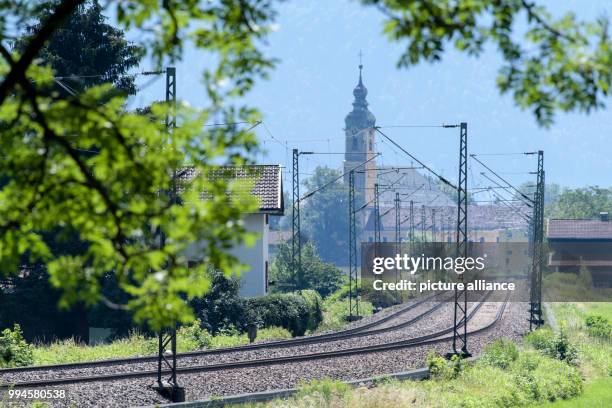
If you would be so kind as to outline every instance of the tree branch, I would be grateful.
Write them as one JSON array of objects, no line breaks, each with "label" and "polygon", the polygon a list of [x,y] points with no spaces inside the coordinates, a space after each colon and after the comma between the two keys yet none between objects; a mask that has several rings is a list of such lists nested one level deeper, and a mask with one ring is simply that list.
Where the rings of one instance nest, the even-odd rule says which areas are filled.
[{"label": "tree branch", "polygon": [[535,9],[536,5],[533,3],[526,0],[520,0],[527,13],[528,17],[532,19],[538,23],[545,29],[557,37],[566,39],[571,42],[575,42],[575,39],[561,32],[554,28],[541,16],[537,13]]},{"label": "tree branch", "polygon": [[26,71],[47,41],[67,17],[75,11],[78,6],[84,2],[84,0],[65,0],[59,4],[55,10],[32,39],[18,61],[14,63],[10,71],[0,85],[0,105],[4,102],[10,91],[20,80],[20,76],[25,76]]}]

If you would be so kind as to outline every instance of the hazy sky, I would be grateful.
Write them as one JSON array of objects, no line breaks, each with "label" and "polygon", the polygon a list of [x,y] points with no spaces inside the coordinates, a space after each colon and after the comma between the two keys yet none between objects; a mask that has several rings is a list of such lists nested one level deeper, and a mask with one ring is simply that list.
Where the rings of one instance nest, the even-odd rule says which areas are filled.
[{"label": "hazy sky", "polygon": [[[265,124],[279,143],[272,140],[262,125],[256,130],[268,154],[258,158],[261,163],[291,164],[290,150],[294,147],[304,150],[324,152],[344,152],[344,118],[351,108],[352,91],[357,82],[358,52],[363,51],[364,78],[371,110],[380,126],[407,125],[438,125],[444,123],[468,122],[470,153],[522,152],[541,149],[545,151],[546,180],[567,186],[612,185],[611,108],[588,116],[579,114],[559,115],[551,129],[539,129],[530,112],[524,112],[514,106],[511,96],[500,96],[494,84],[501,58],[491,48],[478,60],[450,50],[441,63],[398,70],[395,65],[402,47],[390,44],[382,34],[382,16],[376,9],[363,7],[355,1],[345,0],[320,1],[312,0],[292,0],[279,4],[278,30],[269,37],[268,54],[281,60],[269,80],[260,83],[246,101],[262,110]],[[389,128],[383,130],[408,150],[452,180],[456,180],[458,153],[458,129]],[[204,58],[198,51],[189,48],[183,61],[177,65],[179,97],[198,107],[205,103],[204,90],[200,81]],[[482,158],[514,183],[532,180],[525,172],[535,170],[535,158],[519,156],[488,156]],[[612,8],[610,1],[549,1],[545,3],[557,13],[573,9],[582,18],[592,19]],[[319,163],[340,168],[343,156],[303,156],[301,171],[308,175]],[[382,164],[407,165],[411,160],[379,139],[376,149],[383,153]],[[163,97],[163,83],[159,81],[136,97],[135,105]],[[491,185],[479,175],[482,168],[472,162],[469,176],[471,185]]]}]

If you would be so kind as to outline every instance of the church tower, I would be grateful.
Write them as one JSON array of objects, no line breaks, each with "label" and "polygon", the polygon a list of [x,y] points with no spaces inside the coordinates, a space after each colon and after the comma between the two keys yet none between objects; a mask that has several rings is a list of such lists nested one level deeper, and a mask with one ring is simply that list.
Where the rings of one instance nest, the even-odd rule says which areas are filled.
[{"label": "church tower", "polygon": [[[374,156],[375,136],[375,132],[374,128],[376,119],[372,113],[367,109],[368,104],[366,100],[367,92],[367,88],[363,85],[362,76],[363,65],[359,64],[359,80],[357,85],[353,91],[354,99],[352,111],[345,117],[345,153],[344,170],[346,173],[344,180],[347,185],[349,181],[348,171],[354,168]],[[374,196],[374,186],[376,178],[375,160],[372,160],[366,164],[355,169],[355,180],[356,202],[357,209],[365,203],[370,202]]]}]

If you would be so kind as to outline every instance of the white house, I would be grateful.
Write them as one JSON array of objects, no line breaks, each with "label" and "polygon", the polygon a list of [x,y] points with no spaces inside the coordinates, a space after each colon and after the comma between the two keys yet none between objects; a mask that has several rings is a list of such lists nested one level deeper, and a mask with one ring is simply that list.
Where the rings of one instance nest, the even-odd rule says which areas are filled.
[{"label": "white house", "polygon": [[[259,233],[259,238],[253,247],[242,245],[232,248],[231,253],[238,258],[241,263],[250,267],[241,274],[240,296],[249,297],[264,295],[268,292],[268,280],[269,258],[268,254],[269,226],[269,216],[282,216],[284,212],[284,206],[282,176],[282,169],[280,165],[251,165],[253,166],[235,167],[225,166],[212,173],[212,177],[223,177],[229,180],[235,179],[249,181],[252,186],[251,194],[259,199],[259,209],[253,213],[244,214],[244,226],[247,231]],[[193,258],[197,257],[197,243],[190,249],[188,255]]]}]

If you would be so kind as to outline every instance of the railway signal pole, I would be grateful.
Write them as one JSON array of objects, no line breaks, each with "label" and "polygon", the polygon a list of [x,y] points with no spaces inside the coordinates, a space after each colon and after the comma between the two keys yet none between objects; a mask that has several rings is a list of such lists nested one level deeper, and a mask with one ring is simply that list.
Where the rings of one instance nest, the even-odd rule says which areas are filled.
[{"label": "railway signal pole", "polygon": [[[467,227],[468,215],[467,177],[468,173],[467,162],[468,158],[467,137],[467,123],[463,122],[460,125],[459,169],[457,189],[457,219],[456,242],[456,257],[466,258],[468,254],[468,231]],[[454,304],[454,319],[453,332],[452,351],[446,356],[458,355],[465,358],[471,356],[468,350],[467,343],[467,290],[460,291],[455,287]],[[457,275],[460,282],[464,281],[463,275]]]},{"label": "railway signal pole", "polygon": [[537,180],[535,198],[533,207],[532,226],[531,236],[532,240],[532,257],[531,280],[530,303],[530,330],[540,327],[545,322],[542,318],[542,275],[543,253],[544,217],[544,195],[545,183],[544,160],[544,152],[538,150]]},{"label": "railway signal pole", "polygon": [[[159,331],[158,338],[158,356],[157,379],[157,390],[173,402],[181,402],[185,400],[185,393],[184,389],[178,385],[177,376],[177,358],[176,323],[169,329]],[[165,100],[169,107],[168,113],[166,117],[166,127],[170,137],[176,127],[176,68],[167,66],[166,71]],[[176,186],[176,168],[173,175],[170,196],[171,204],[175,204],[177,191]],[[166,238],[163,229],[160,235],[160,243],[163,248]],[[169,371],[168,376],[164,378],[164,371]]]}]

